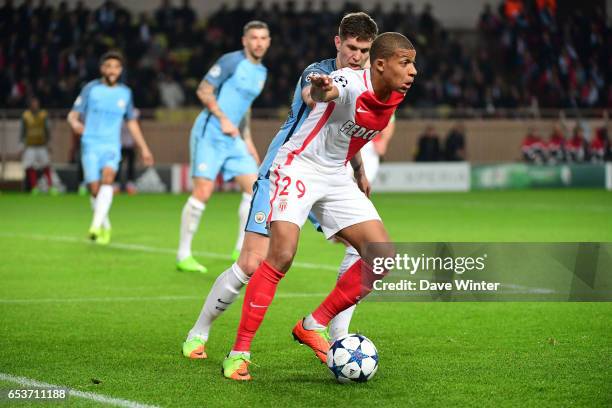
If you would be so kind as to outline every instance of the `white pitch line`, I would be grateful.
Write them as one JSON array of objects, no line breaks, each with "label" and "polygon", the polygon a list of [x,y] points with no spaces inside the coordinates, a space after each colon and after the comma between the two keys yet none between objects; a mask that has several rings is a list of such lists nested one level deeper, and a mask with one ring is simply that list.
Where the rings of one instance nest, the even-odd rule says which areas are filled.
[{"label": "white pitch line", "polygon": [[[59,242],[84,243],[90,244],[90,240],[69,236],[54,236],[35,234],[24,234],[4,233],[0,232],[0,236]],[[106,246],[122,250],[156,253],[161,253],[176,254],[176,249],[153,247],[139,244],[111,243]],[[544,288],[534,288],[526,286],[514,284],[502,283],[503,286],[518,290],[530,294],[536,293],[543,294],[553,294],[557,292],[554,289]],[[294,262],[293,266],[309,269],[338,271],[337,267],[330,265],[299,262]],[[218,259],[231,260],[230,256],[213,252],[199,251],[194,251],[195,255]],[[303,297],[318,296],[321,294],[298,294],[280,294],[283,297]],[[179,300],[188,299],[188,297],[169,297],[169,300]],[[150,298],[146,300],[163,300],[164,296],[156,298]],[[0,299],[0,303],[11,303],[12,300],[4,300]],[[134,298],[134,300],[144,299],[146,298]],[[24,298],[25,303],[30,303]],[[522,292],[512,292],[516,294]],[[127,298],[122,298],[125,300],[130,300]]]},{"label": "white pitch line", "polygon": [[[35,234],[24,234],[0,233],[0,236],[7,237],[30,239],[45,241],[59,242],[82,243],[91,244],[90,240],[71,236],[54,236]],[[123,250],[147,252],[152,253],[159,253],[176,254],[176,249],[155,247],[139,244],[117,243],[109,243],[106,247]],[[337,271],[338,267],[330,265],[301,262],[294,262],[293,266],[307,269],[326,270]],[[193,254],[214,259],[232,260],[231,256],[214,252],[200,251],[194,251]]]},{"label": "white pitch line", "polygon": [[68,395],[71,396],[94,401],[103,404],[114,406],[130,408],[158,408],[157,406],[145,404],[139,402],[116,398],[111,397],[97,393],[78,391],[65,386],[47,383],[24,377],[16,376],[4,373],[0,373],[0,380],[17,384],[28,387],[64,389],[68,389]]},{"label": "white pitch line", "polygon": [[522,285],[516,284],[506,283],[502,283],[502,286],[518,290],[515,292],[504,292],[504,295],[508,293],[513,294],[517,293],[519,294],[523,293],[530,294],[555,294],[558,292],[553,289],[545,288],[530,287]]},{"label": "white pitch line", "polygon": [[[108,302],[130,302],[153,301],[172,301],[195,300],[204,300],[204,296],[160,296],[148,297],[103,297],[81,298],[44,298],[34,299],[0,299],[0,304],[24,304],[47,303],[85,303]],[[276,298],[299,298],[320,297],[324,297],[328,295],[328,293],[293,293],[289,292],[283,293],[282,292],[275,295]]]},{"label": "white pitch line", "polygon": [[[458,203],[454,202],[445,203],[439,200],[421,199],[417,196],[409,205],[422,206],[429,206],[433,205],[442,206],[447,206],[455,208],[461,207],[464,208],[503,209],[516,210],[526,210],[565,211],[572,208],[571,206],[567,206],[544,203],[534,203],[513,205],[499,202],[488,202],[475,200],[463,201]],[[594,204],[596,205],[581,205],[579,209],[583,212],[602,212],[609,213],[612,209],[612,205],[608,206]],[[386,196],[385,199],[388,199],[392,196]]]}]

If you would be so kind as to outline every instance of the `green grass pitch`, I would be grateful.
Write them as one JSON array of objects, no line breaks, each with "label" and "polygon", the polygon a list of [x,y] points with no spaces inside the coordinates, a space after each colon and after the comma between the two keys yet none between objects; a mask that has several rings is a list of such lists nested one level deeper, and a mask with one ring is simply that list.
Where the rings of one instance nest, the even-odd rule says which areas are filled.
[{"label": "green grass pitch", "polygon": [[[233,340],[242,302],[237,303],[215,323],[208,346],[209,360],[193,362],[180,356],[180,345],[197,316],[206,294],[216,276],[227,267],[237,230],[238,194],[216,194],[210,202],[193,245],[210,272],[206,275],[185,274],[174,271],[174,253],[178,237],[178,223],[185,196],[158,195],[116,196],[112,207],[113,245],[98,247],[84,240],[91,216],[87,197],[33,197],[4,193],[0,197],[0,372],[147,404],[178,407],[257,406],[531,406],[612,406],[612,303],[389,303],[365,302],[358,307],[351,328],[372,338],[380,352],[380,369],[371,383],[338,385],[307,349],[296,344],[289,333],[295,322],[313,309],[333,286],[343,249],[326,241],[306,225],[295,262],[322,264],[325,268],[294,267],[284,280],[253,345],[253,383],[235,383],[220,376],[220,365]],[[522,192],[483,192],[448,194],[377,194],[374,199],[393,241],[612,241],[612,193],[590,189]],[[93,406],[99,403],[71,397],[70,406]],[[0,381],[0,388],[15,387],[12,383]]]}]

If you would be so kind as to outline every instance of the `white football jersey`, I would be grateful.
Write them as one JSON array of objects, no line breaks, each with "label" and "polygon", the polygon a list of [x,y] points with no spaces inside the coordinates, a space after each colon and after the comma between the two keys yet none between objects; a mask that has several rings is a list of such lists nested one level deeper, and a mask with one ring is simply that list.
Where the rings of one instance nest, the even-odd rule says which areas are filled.
[{"label": "white football jersey", "polygon": [[404,94],[394,91],[387,102],[379,101],[372,89],[369,69],[365,70],[355,70],[345,68],[329,74],[339,91],[339,95],[335,100],[325,103],[317,103],[296,133],[279,149],[274,163],[280,165],[290,165],[293,160],[302,160],[313,164],[327,172],[344,171],[343,167],[366,143],[372,139],[386,127],[399,103],[403,100]]}]

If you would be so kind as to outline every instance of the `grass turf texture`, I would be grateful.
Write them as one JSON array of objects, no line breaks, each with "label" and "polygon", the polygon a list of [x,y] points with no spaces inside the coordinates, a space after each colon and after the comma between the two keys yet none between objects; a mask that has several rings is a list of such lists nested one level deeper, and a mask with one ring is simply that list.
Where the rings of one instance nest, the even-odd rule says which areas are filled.
[{"label": "grass turf texture", "polygon": [[[207,275],[176,273],[173,252],[177,243],[178,223],[185,196],[117,196],[112,206],[113,243],[165,248],[158,252],[87,244],[85,238],[91,215],[88,198],[74,196],[44,197],[3,194],[0,198],[0,372],[120,398],[164,406],[345,406],[349,405],[409,406],[609,406],[612,402],[612,303],[364,303],[358,307],[351,329],[372,338],[380,353],[381,368],[371,383],[342,386],[333,381],[326,367],[319,365],[310,351],[294,342],[289,332],[296,321],[314,308],[335,283],[335,272],[294,267],[279,286],[279,294],[315,294],[301,297],[278,297],[273,303],[253,344],[253,383],[245,384],[223,379],[219,364],[232,344],[239,317],[241,300],[215,323],[208,346],[209,360],[192,361],[180,356],[180,344],[196,318],[209,287],[231,261],[198,256],[210,269]],[[460,194],[377,194],[374,200],[394,241],[612,241],[612,194],[603,191],[565,190],[530,192],[480,192]],[[236,235],[238,194],[217,194],[207,206],[193,249],[230,255]],[[343,248],[328,243],[307,224],[304,229],[296,261],[338,266]],[[7,299],[63,299],[76,301],[7,303]],[[73,406],[90,406],[98,403],[71,398]],[[0,389],[15,386],[1,381]]]}]

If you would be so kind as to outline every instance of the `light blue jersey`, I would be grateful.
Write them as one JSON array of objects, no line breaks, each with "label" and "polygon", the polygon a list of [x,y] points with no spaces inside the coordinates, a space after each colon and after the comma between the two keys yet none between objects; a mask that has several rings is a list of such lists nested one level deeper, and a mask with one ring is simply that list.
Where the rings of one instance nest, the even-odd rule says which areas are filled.
[{"label": "light blue jersey", "polygon": [[[302,91],[309,83],[308,76],[313,73],[323,74],[327,75],[336,70],[336,58],[328,59],[312,64],[305,69],[300,78],[296,86],[290,111],[286,120],[270,144],[265,157],[259,168],[258,179],[253,188],[253,197],[251,202],[251,206],[245,230],[249,232],[253,232],[265,235],[269,235],[266,226],[267,220],[270,210],[270,199],[269,176],[270,169],[280,147],[285,144],[300,127],[305,119],[309,114],[311,109],[304,101],[302,97]],[[317,226],[316,218],[308,216],[315,226]]]},{"label": "light blue jersey", "polygon": [[86,183],[99,181],[103,167],[109,167],[116,171],[120,160],[121,141],[120,143],[121,128],[124,121],[134,119],[133,100],[130,88],[120,83],[113,86],[108,86],[98,79],[90,82],[84,87],[74,103],[72,110],[80,113],[85,125],[84,133],[81,137],[82,153],[82,161]]},{"label": "light blue jersey", "polygon": [[126,86],[120,83],[113,86],[108,86],[98,79],[90,82],[84,87],[74,103],[72,110],[79,112],[85,119],[85,130],[82,136],[81,142],[87,145],[94,144],[120,146],[121,128],[124,120],[134,119],[132,91]]},{"label": "light blue jersey", "polygon": [[[257,173],[257,167],[253,158],[248,152],[244,140],[239,137],[233,137],[223,134],[219,120],[205,108],[198,116],[192,128],[190,141],[191,155],[192,176],[214,180],[219,172],[222,172],[224,179],[229,180],[240,175]],[[214,87],[217,101],[219,108],[237,128],[254,100],[262,91],[267,75],[267,69],[261,64],[256,64],[248,60],[243,50],[224,54],[209,70],[204,79]]]}]

